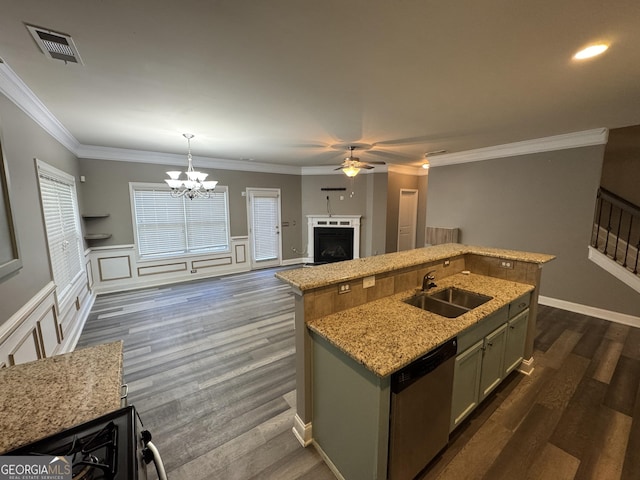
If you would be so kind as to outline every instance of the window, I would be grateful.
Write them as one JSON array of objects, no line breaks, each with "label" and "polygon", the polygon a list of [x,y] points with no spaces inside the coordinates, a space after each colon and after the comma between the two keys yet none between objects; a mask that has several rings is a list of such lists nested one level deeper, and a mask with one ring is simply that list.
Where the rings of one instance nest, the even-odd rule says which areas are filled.
[{"label": "window", "polygon": [[171,197],[168,187],[158,184],[145,184],[131,183],[130,185],[137,246],[140,257],[172,256],[210,252],[225,252],[230,251],[228,201],[228,189],[224,186],[218,186],[208,199],[200,198],[192,199]]},{"label": "window", "polygon": [[60,303],[65,303],[65,299],[69,294],[76,279],[83,271],[83,257],[80,226],[75,185],[75,181],[73,177],[43,162],[38,160],[37,163],[41,200],[46,230],[52,273]]}]

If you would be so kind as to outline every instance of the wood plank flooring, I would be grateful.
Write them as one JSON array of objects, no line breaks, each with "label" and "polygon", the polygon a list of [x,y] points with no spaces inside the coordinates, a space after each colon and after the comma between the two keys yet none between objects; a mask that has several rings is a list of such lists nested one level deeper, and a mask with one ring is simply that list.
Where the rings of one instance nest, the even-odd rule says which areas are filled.
[{"label": "wood plank flooring", "polygon": [[[101,296],[97,299],[81,337],[78,347],[124,339],[124,375],[129,387],[129,402],[135,405],[160,450],[171,480],[222,479],[332,480],[334,476],[313,448],[301,448],[291,431],[295,407],[293,298],[288,287],[275,279],[273,269],[207,280]],[[420,476],[420,480],[568,479],[640,479],[640,330],[556,309],[540,306],[535,349],[536,369],[529,377],[514,372],[451,436],[450,444]]]}]

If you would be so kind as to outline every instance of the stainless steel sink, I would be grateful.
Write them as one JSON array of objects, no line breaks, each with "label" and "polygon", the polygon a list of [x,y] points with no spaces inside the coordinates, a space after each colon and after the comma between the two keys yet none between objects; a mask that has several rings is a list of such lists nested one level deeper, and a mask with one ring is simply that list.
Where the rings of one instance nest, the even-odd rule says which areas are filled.
[{"label": "stainless steel sink", "polygon": [[483,304],[492,299],[491,297],[451,287],[430,295],[425,292],[420,292],[404,301],[405,303],[448,318],[455,318]]},{"label": "stainless steel sink", "polygon": [[436,293],[430,295],[431,297],[456,305],[470,309],[475,308],[483,304],[492,299],[492,297],[456,288],[450,287]]},{"label": "stainless steel sink", "polygon": [[423,293],[419,293],[406,300],[405,303],[448,318],[455,318],[469,311],[470,309],[447,302],[427,295]]}]

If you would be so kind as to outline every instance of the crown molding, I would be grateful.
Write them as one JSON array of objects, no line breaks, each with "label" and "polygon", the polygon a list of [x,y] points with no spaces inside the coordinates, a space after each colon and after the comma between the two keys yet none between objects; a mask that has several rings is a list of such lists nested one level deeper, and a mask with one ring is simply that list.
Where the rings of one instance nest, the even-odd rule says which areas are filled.
[{"label": "crown molding", "polygon": [[[181,155],[80,144],[8,65],[0,57],[0,92],[6,96],[55,139],[79,158],[173,165],[182,165],[185,157]],[[606,144],[608,137],[608,128],[601,128],[571,133],[448,154],[443,154],[429,159],[432,168],[449,165],[572,148]],[[218,169],[298,175],[316,175],[343,174],[333,166],[307,167],[261,163],[205,157],[194,157],[200,165]],[[428,175],[428,171],[418,167],[395,165],[377,167],[373,170],[360,172],[364,174],[389,172],[421,176]]]},{"label": "crown molding", "polygon": [[[126,162],[143,163],[167,165],[184,165],[186,156],[182,154],[174,154],[140,150],[84,145],[79,145],[75,154],[80,158],[94,160],[106,160]],[[300,167],[287,165],[269,164],[237,160],[231,160],[199,156],[193,156],[194,163],[199,167],[207,167],[216,169],[242,171],[247,172],[270,173],[300,175]]]},{"label": "crown molding", "polygon": [[535,153],[606,144],[608,139],[608,128],[602,128],[594,129],[512,143],[447,154],[442,154],[429,159],[432,168],[442,166],[481,161],[492,159],[517,156]]},{"label": "crown molding", "polygon": [[421,166],[417,167],[405,165],[388,165],[387,170],[392,173],[404,174],[408,175],[417,176],[428,176],[428,169],[423,169]]},{"label": "crown molding", "polygon": [[73,136],[57,119],[31,90],[9,66],[0,58],[0,92],[7,97],[55,139],[71,152],[75,154],[80,143]]}]

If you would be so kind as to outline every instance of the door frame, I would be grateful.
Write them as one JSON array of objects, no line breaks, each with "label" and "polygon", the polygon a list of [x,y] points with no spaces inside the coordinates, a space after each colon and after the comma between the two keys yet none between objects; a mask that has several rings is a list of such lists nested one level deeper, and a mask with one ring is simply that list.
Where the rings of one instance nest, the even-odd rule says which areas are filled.
[{"label": "door frame", "polygon": [[[247,211],[247,229],[249,242],[250,262],[251,270],[274,267],[282,265],[282,227],[281,204],[281,190],[278,188],[256,187],[247,187],[245,191]],[[277,199],[278,219],[278,225],[276,226],[278,234],[278,254],[277,259],[270,261],[261,261],[257,262],[254,257],[254,238],[252,226],[253,222],[253,218],[252,197],[262,192],[270,194],[264,196],[270,196],[275,195]]]}]

